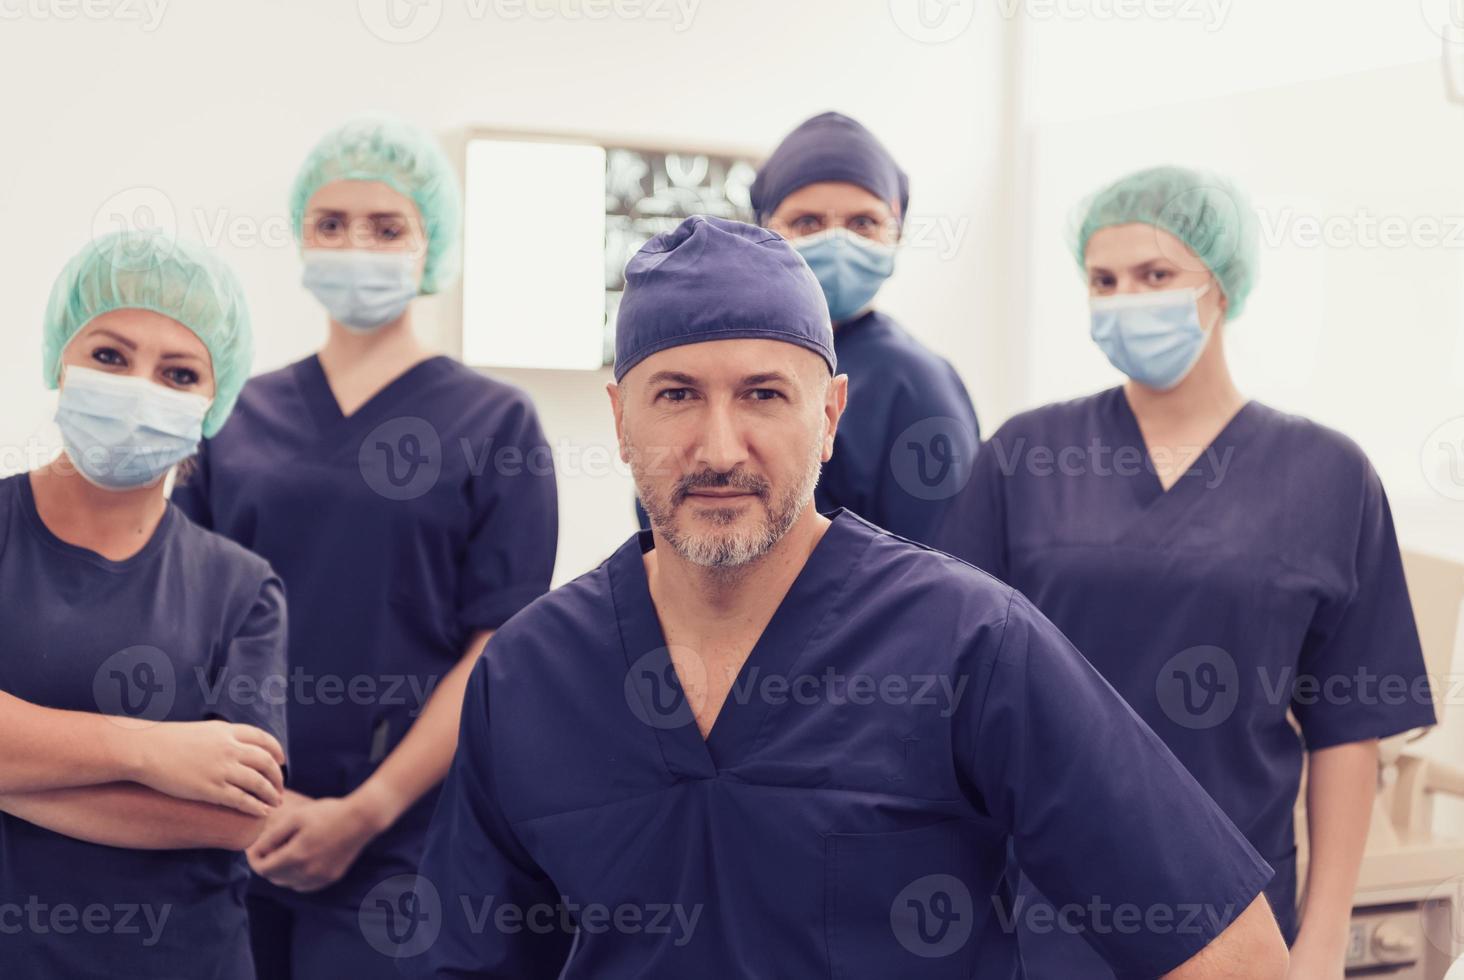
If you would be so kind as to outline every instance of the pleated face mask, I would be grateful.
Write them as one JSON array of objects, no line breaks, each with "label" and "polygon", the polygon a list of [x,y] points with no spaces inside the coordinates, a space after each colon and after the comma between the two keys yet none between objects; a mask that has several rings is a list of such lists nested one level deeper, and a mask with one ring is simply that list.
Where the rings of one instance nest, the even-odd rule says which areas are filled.
[{"label": "pleated face mask", "polygon": [[386,252],[338,249],[311,249],[304,252],[304,285],[328,311],[332,319],[353,332],[366,333],[376,330],[400,318],[408,305],[420,292],[416,266],[416,256],[408,252]]},{"label": "pleated face mask", "polygon": [[66,367],[56,417],[66,453],[82,476],[95,485],[110,490],[128,490],[150,485],[164,477],[170,468],[194,453],[202,436],[202,425],[212,401],[199,395],[170,389],[143,378],[116,374],[70,365]]},{"label": "pleated face mask", "polygon": [[847,321],[868,307],[883,284],[893,274],[896,251],[894,247],[866,239],[843,228],[836,228],[791,241],[792,245],[803,257],[814,273],[824,291],[832,321],[836,323]]},{"label": "pleated face mask", "polygon": [[1189,288],[1093,297],[1090,302],[1092,338],[1116,368],[1135,381],[1159,390],[1168,390],[1178,385],[1194,366],[1205,348],[1209,333],[1201,323],[1198,300],[1210,288],[1208,284],[1201,289]]}]

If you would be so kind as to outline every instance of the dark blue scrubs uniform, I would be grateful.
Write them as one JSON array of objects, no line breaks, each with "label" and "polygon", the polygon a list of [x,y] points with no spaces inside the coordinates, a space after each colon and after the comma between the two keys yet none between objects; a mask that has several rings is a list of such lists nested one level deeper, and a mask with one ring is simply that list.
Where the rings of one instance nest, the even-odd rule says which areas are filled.
[{"label": "dark blue scrubs uniform", "polygon": [[[0,481],[0,690],[42,706],[167,721],[225,720],[258,726],[285,743],[284,681],[286,618],[282,585],[262,559],[196,526],[171,505],[142,551],[116,562],[55,537],[37,514],[28,473]],[[9,980],[107,977],[158,980],[248,980],[253,977],[245,903],[248,869],[243,854],[219,849],[135,850],[85,843],[0,812],[0,975]]]},{"label": "dark blue scrubs uniform", "polygon": [[846,507],[878,526],[920,543],[930,543],[950,502],[967,483],[979,444],[979,424],[967,391],[952,365],[922,345],[889,316],[874,311],[835,328],[834,339],[839,372],[849,375],[847,407],[838,427],[832,457],[823,467],[815,497],[820,512]]},{"label": "dark blue scrubs uniform", "polygon": [[[1052,620],[1177,755],[1278,873],[1267,893],[1286,937],[1293,940],[1297,924],[1293,811],[1306,752],[1431,725],[1436,720],[1390,512],[1380,481],[1357,445],[1332,430],[1253,401],[1246,404],[1197,461],[1168,491],[1162,490],[1123,388],[1017,415],[985,445],[969,485],[939,536],[939,545],[1002,578],[1027,596]],[[1065,936],[1036,937],[1023,945],[1030,975],[1041,978],[1108,976],[1082,943]],[[1293,711],[1301,734],[1287,721]]]},{"label": "dark blue scrubs uniform", "polygon": [[[360,786],[412,726],[436,682],[461,659],[474,632],[495,629],[549,587],[557,541],[557,495],[551,455],[527,395],[442,356],[411,367],[349,417],[343,416],[316,356],[249,381],[229,422],[201,451],[199,471],[173,497],[190,515],[270,560],[292,596],[290,718],[293,739],[290,787],[311,797],[341,797]],[[309,978],[328,975],[391,976],[391,963],[363,933],[357,919],[374,886],[395,875],[414,872],[437,794],[434,789],[369,845],[341,881],[308,896],[255,879],[256,956],[263,976]]]},{"label": "dark blue scrubs uniform", "polygon": [[1259,895],[1272,872],[1193,779],[1056,629],[1019,594],[962,562],[894,536],[839,510],[753,649],[705,741],[682,694],[649,589],[643,556],[654,540],[643,531],[593,571],[537,601],[498,632],[469,684],[458,751],[433,823],[414,900],[397,902],[402,975],[554,980],[716,980],[735,977],[1012,978],[1020,976],[1010,897],[1002,888],[1009,841],[1044,887],[1070,901],[1144,910],[1210,910],[1163,929],[1133,928],[1130,912],[1103,937],[1104,950],[1125,975],[1154,977],[1191,958]]},{"label": "dark blue scrubs uniform", "polygon": [[[980,442],[978,421],[968,393],[952,365],[922,345],[889,316],[873,311],[834,329],[834,344],[839,372],[849,376],[847,408],[838,426],[832,458],[823,466],[814,498],[820,512],[848,508],[872,523],[917,542],[930,543],[952,498],[961,492],[969,478]],[[637,503],[637,517],[643,530],[649,528],[648,518]]]}]

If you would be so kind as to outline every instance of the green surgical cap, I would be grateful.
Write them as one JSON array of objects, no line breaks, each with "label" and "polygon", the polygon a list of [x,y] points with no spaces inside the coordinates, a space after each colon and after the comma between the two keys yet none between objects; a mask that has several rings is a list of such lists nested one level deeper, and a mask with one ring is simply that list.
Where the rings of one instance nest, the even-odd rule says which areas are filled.
[{"label": "green surgical cap", "polygon": [[459,244],[462,216],[462,197],[455,171],[437,140],[406,122],[388,117],[374,116],[352,120],[327,134],[310,153],[296,177],[290,196],[291,221],[298,241],[303,239],[303,219],[308,202],[321,187],[339,180],[380,181],[415,202],[427,235],[427,253],[420,289],[423,294],[436,293],[456,279],[459,261]]},{"label": "green surgical cap", "polygon": [[1071,245],[1080,268],[1084,265],[1087,245],[1092,235],[1102,228],[1131,223],[1149,224],[1171,233],[1193,251],[1215,277],[1228,299],[1227,319],[1232,320],[1241,313],[1258,275],[1259,223],[1246,195],[1227,178],[1181,167],[1167,166],[1138,171],[1107,186],[1083,203],[1076,212]]},{"label": "green surgical cap", "polygon": [[59,387],[62,353],[71,340],[94,318],[117,309],[143,309],[165,315],[191,330],[203,342],[211,357],[216,392],[203,426],[203,435],[214,436],[227,418],[250,372],[253,351],[250,321],[242,287],[230,268],[202,248],[159,233],[127,230],[93,239],[67,264],[53,286],[44,319],[43,375],[47,388]]}]

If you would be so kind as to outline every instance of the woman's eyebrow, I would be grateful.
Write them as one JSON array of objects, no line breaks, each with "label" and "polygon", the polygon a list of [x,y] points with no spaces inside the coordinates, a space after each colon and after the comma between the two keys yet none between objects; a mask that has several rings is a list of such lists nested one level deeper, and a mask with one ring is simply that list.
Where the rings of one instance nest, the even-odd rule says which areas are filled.
[{"label": "woman's eyebrow", "polygon": [[137,351],[137,344],[125,337],[111,330],[104,328],[98,328],[91,332],[93,337],[100,336],[105,336],[110,338],[131,351]]}]

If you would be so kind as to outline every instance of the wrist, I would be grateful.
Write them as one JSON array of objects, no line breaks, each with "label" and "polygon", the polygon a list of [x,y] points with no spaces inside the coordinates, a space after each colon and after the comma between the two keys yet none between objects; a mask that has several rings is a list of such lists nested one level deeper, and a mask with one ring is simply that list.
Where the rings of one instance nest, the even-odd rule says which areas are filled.
[{"label": "wrist", "polygon": [[345,798],[358,818],[373,836],[383,833],[400,817],[402,810],[393,795],[375,779],[369,779]]},{"label": "wrist", "polygon": [[114,737],[104,738],[102,742],[110,756],[109,765],[117,771],[122,781],[146,783],[151,768],[150,753],[149,728],[127,726],[116,729]]},{"label": "wrist", "polygon": [[1350,932],[1348,919],[1344,918],[1334,923],[1329,921],[1325,927],[1314,922],[1304,922],[1300,928],[1293,948],[1311,952],[1316,955],[1339,960],[1345,959]]}]

